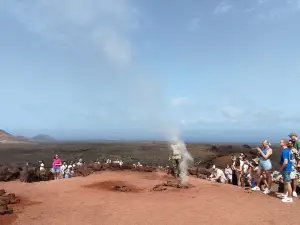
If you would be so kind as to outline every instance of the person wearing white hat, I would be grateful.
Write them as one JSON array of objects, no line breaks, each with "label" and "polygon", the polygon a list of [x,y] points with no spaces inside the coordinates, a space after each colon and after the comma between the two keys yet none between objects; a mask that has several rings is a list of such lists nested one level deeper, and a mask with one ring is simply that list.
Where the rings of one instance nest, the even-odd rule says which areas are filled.
[{"label": "person wearing white hat", "polygon": [[213,181],[215,181],[219,183],[226,183],[227,180],[225,175],[223,171],[220,169],[215,167],[217,166],[213,165],[212,170],[213,168],[213,175],[211,179]]}]

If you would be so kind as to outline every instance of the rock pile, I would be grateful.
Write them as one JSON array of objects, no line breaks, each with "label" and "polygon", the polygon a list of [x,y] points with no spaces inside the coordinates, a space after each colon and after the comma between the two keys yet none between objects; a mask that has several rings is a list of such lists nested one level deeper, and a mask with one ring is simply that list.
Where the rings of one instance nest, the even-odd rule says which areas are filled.
[{"label": "rock pile", "polygon": [[6,193],[6,191],[2,189],[0,191],[0,215],[6,214],[10,214],[13,213],[13,209],[8,207],[8,205],[12,204],[16,204],[20,202],[20,199],[16,198],[16,197],[14,193]]},{"label": "rock pile", "polygon": [[[154,166],[139,166],[135,167],[134,165],[128,164],[118,165],[120,164],[114,163],[101,164],[93,163],[89,163],[84,166],[80,168],[78,168],[78,172],[79,170],[83,170],[87,171],[88,174],[99,171],[107,171],[105,170],[114,171],[129,171],[148,172],[153,172],[157,170],[158,168]],[[82,173],[81,171],[80,173]]]},{"label": "rock pile", "polygon": [[25,166],[24,168],[13,166],[1,166],[0,164],[0,181],[2,181],[6,182],[14,180],[19,179],[23,182],[31,183],[32,182],[44,181],[48,181],[53,179],[53,174],[49,171],[51,170],[40,171],[37,168],[33,167],[29,167]]},{"label": "rock pile", "polygon": [[4,166],[0,165],[0,181],[10,181],[18,179],[20,175],[21,168],[17,167],[9,166]]},{"label": "rock pile", "polygon": [[129,187],[125,186],[116,186],[113,188],[117,191],[124,192],[130,192],[131,190]]},{"label": "rock pile", "polygon": [[153,191],[163,191],[168,189],[168,187],[175,188],[190,188],[187,186],[181,185],[181,184],[170,181],[167,181],[164,183],[156,185],[153,187]]}]

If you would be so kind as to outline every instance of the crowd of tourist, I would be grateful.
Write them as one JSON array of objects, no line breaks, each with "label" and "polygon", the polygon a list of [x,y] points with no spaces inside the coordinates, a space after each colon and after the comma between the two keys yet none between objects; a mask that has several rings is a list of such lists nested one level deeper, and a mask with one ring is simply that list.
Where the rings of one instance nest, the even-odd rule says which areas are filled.
[{"label": "crowd of tourist", "polygon": [[297,197],[296,187],[299,181],[300,167],[300,141],[299,141],[296,133],[289,134],[290,140],[284,139],[280,140],[280,146],[282,150],[280,161],[280,166],[279,171],[272,171],[272,157],[273,151],[271,147],[271,143],[267,140],[262,141],[260,146],[257,147],[257,157],[250,160],[248,160],[245,154],[241,154],[237,157],[233,155],[231,157],[232,163],[231,165],[227,165],[224,171],[214,165],[212,168],[213,172],[209,178],[210,180],[222,183],[228,183],[234,185],[240,186],[246,189],[249,188],[253,191],[261,191],[265,194],[270,194],[272,185],[274,182],[279,183],[283,183],[284,189],[282,194],[278,196],[282,199],[282,202],[287,203],[293,202],[293,197]]},{"label": "crowd of tourist", "polygon": [[[242,153],[237,156],[232,154],[231,159],[232,163],[227,165],[224,170],[213,165],[211,174],[208,178],[209,180],[221,183],[226,183],[242,187],[248,190],[255,191],[261,191],[265,194],[270,194],[272,191],[272,184],[275,183],[283,184],[283,193],[279,196],[285,204],[293,202],[293,197],[297,197],[297,193],[296,190],[300,175],[300,141],[299,141],[296,133],[289,134],[290,140],[284,139],[280,140],[280,147],[282,148],[279,171],[274,171],[272,165],[272,156],[273,152],[271,144],[268,140],[264,140],[257,148],[257,156],[249,160],[246,155]],[[52,162],[52,167],[51,171],[54,175],[54,180],[65,178],[72,178],[74,174],[74,169],[81,167],[85,164],[81,158],[77,161],[71,161],[68,165],[66,162],[62,162],[58,155],[55,155]],[[117,160],[113,161],[107,158],[106,164],[112,163],[116,164],[123,165],[123,160]],[[40,161],[40,171],[45,170],[45,165],[43,161]],[[137,164],[133,164],[134,167],[140,167],[142,166],[139,161]],[[100,163],[98,160],[94,163]]]},{"label": "crowd of tourist", "polygon": [[[72,177],[74,174],[74,169],[80,167],[81,167],[85,164],[84,163],[82,159],[80,159],[77,161],[70,161],[70,163],[68,165],[66,161],[62,162],[58,155],[55,155],[52,162],[52,167],[51,172],[53,173],[54,177],[55,180],[65,178],[72,178]],[[45,165],[43,161],[40,161],[40,171],[45,170]]]},{"label": "crowd of tourist", "polygon": [[[53,156],[51,172],[53,173],[54,177],[55,180],[59,179],[68,178],[72,178],[74,175],[76,169],[82,167],[86,163],[81,159],[73,161],[70,161],[70,163],[61,160],[58,155]],[[111,159],[107,159],[105,163],[106,164],[111,164],[109,163],[117,164],[121,166],[123,165],[123,161],[121,160],[116,160],[112,161]],[[45,165],[44,161],[40,161],[39,163],[40,167],[40,171],[45,171]],[[142,165],[139,161],[137,164],[133,164],[134,167],[141,167]],[[98,160],[93,163],[100,164]]]}]

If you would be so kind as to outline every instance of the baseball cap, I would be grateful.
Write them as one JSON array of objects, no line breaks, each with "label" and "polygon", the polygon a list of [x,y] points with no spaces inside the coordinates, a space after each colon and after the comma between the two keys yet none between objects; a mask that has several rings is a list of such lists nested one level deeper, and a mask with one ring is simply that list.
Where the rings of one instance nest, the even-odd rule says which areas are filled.
[{"label": "baseball cap", "polygon": [[288,135],[289,137],[296,136],[297,138],[297,134],[294,132],[293,132]]}]

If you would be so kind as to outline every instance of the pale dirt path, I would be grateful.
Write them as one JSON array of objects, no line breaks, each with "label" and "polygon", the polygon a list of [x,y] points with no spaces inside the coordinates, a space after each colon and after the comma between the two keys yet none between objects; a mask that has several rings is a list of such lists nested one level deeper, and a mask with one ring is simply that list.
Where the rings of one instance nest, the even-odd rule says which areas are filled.
[{"label": "pale dirt path", "polygon": [[[155,185],[170,178],[160,173],[104,172],[100,174],[94,174],[84,178],[80,177],[71,179],[29,184],[18,182],[0,183],[0,187],[25,199],[25,206],[17,206],[15,215],[0,217],[0,225],[8,225],[17,216],[13,224],[20,225],[38,225],[42,224],[53,225],[143,225],[174,225],[197,224],[228,224],[232,225],[249,224],[299,224],[299,219],[300,201],[292,204],[283,204],[279,199],[258,193],[246,194],[241,188],[213,183],[195,178],[190,178],[190,183],[195,186],[189,189],[177,189],[160,192],[148,191]],[[97,184],[89,188],[83,186],[106,181],[122,181],[144,190],[134,193],[123,193],[105,190],[105,184]],[[107,189],[119,182],[111,182],[106,184]]]}]

